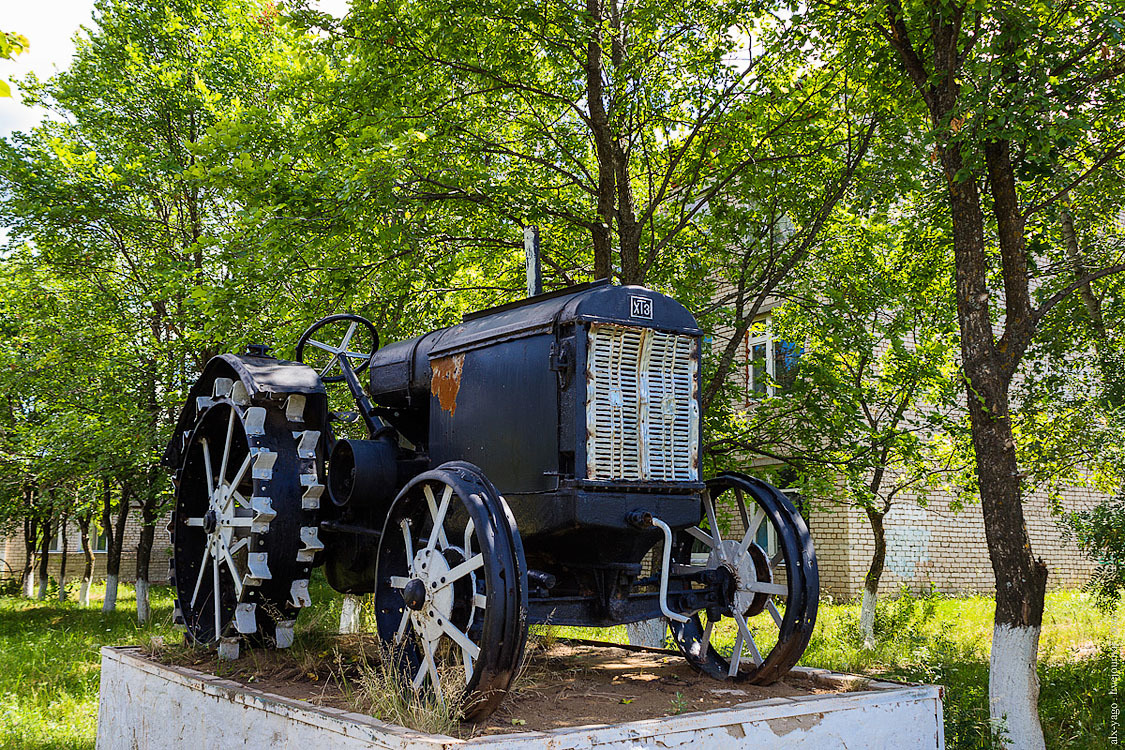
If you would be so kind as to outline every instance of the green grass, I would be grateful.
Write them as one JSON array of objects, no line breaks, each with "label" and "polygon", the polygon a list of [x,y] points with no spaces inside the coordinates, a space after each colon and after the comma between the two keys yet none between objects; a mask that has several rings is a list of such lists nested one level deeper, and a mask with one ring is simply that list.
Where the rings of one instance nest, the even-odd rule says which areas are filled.
[{"label": "green grass", "polygon": [[[102,615],[100,605],[82,609],[75,604],[0,597],[0,749],[23,750],[93,748],[95,739],[100,646],[142,644],[157,635],[177,643],[181,637],[171,626],[172,596],[169,588],[153,588],[153,623],[140,629],[135,623],[133,589],[122,585],[116,614]],[[881,602],[876,623],[879,643],[875,650],[863,650],[858,632],[858,606],[822,602],[817,627],[801,664],[851,672],[946,685],[945,718],[948,748],[989,748],[987,697],[988,648],[991,635],[992,601],[984,597],[960,598],[903,596]],[[1077,592],[1058,592],[1048,595],[1040,653],[1040,709],[1049,748],[1110,749],[1109,730],[1111,661],[1125,643],[1125,609],[1109,614],[1096,609],[1090,596]],[[313,584],[314,607],[301,615],[298,637],[313,638],[338,620],[341,598],[319,580]],[[625,627],[607,628],[549,628],[553,635],[625,642]],[[1125,659],[1119,658],[1118,703],[1125,694]],[[733,641],[733,631],[721,631],[720,635]],[[101,589],[94,589],[93,598],[100,599]]]},{"label": "green grass", "polygon": [[83,608],[72,602],[62,603],[49,599],[43,602],[0,596],[0,748],[7,750],[66,750],[94,747],[100,667],[99,648],[104,645],[127,645],[145,642],[155,636],[178,637],[171,627],[172,595],[169,588],[152,589],[153,618],[148,626],[138,627],[135,616],[135,596],[131,587],[123,586],[119,588],[118,611],[104,616],[100,609],[102,588],[95,588],[91,598],[97,597],[97,606]]}]

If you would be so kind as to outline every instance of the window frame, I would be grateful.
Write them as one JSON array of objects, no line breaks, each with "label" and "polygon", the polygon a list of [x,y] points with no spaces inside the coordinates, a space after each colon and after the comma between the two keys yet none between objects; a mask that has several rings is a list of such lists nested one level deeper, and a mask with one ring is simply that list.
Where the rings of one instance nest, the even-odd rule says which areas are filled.
[{"label": "window frame", "polygon": [[[761,397],[774,397],[786,390],[784,386],[778,386],[777,367],[777,341],[773,328],[771,311],[767,311],[757,318],[744,338],[746,361],[746,383],[747,405],[753,403],[754,399]],[[765,376],[765,382],[761,391],[756,388],[754,348],[759,345],[764,345],[764,365],[762,369]],[[797,351],[793,359],[798,360],[805,349],[791,342],[780,342],[792,345]]]}]

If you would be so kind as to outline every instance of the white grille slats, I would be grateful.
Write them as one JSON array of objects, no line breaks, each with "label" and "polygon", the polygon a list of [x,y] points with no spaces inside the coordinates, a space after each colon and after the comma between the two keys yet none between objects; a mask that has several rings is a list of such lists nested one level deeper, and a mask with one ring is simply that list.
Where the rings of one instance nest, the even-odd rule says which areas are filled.
[{"label": "white grille slats", "polygon": [[594,324],[590,326],[587,360],[587,478],[598,480],[657,481],[697,481],[699,413],[695,390],[698,362],[695,353],[696,342],[694,337],[612,324]]}]

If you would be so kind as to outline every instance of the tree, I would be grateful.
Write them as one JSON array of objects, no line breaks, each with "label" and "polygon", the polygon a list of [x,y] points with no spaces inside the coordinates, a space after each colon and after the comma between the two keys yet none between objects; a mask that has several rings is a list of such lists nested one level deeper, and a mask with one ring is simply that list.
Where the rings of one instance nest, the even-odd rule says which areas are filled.
[{"label": "tree", "polygon": [[[12,32],[4,32],[0,31],[0,59],[10,59],[16,55],[26,51],[29,47],[28,39],[24,36],[20,34]],[[0,80],[0,97],[11,97],[10,85],[5,81]]]},{"label": "tree", "polygon": [[996,580],[996,609],[990,677],[990,708],[995,730],[1008,747],[1041,748],[1044,743],[1037,713],[1036,653],[1047,570],[1034,554],[1024,523],[1020,466],[1010,398],[1011,385],[1038,330],[1058,304],[1083,285],[1124,269],[1121,263],[1089,268],[1085,276],[1047,292],[1041,265],[1044,249],[1033,239],[1050,206],[1123,153],[1118,139],[1123,66],[1115,49],[1119,37],[1117,12],[1111,3],[1088,2],[1075,5],[940,2],[923,4],[890,1],[856,6],[819,3],[812,7],[826,33],[839,43],[863,48],[869,55],[869,79],[908,97],[903,101],[925,113],[934,161],[940,166],[952,229],[958,321],[969,417],[988,546]]},{"label": "tree", "polygon": [[[758,306],[814,247],[865,154],[875,129],[874,117],[854,118],[853,98],[864,96],[834,59],[807,66],[800,30],[745,3],[552,3],[537,7],[501,0],[484,4],[371,2],[358,4],[339,29],[313,14],[303,16],[330,25],[334,53],[348,59],[347,76],[324,95],[348,102],[350,109],[327,120],[320,135],[344,161],[364,167],[344,170],[345,186],[329,194],[384,197],[390,184],[398,206],[410,209],[403,231],[464,267],[481,268],[505,298],[519,289],[521,227],[541,226],[549,284],[604,277],[666,289],[696,308],[713,303],[716,276],[739,283],[739,290],[711,310],[744,331]],[[710,404],[731,366],[731,356],[722,356],[705,398]],[[768,241],[782,215],[795,228],[783,244]]]},{"label": "tree", "polygon": [[787,290],[788,301],[771,311],[770,324],[778,372],[774,380],[767,375],[765,352],[751,351],[747,366],[754,369],[756,382],[770,382],[707,448],[713,454],[758,455],[782,462],[784,478],[810,502],[862,508],[870,523],[875,547],[863,590],[860,625],[866,648],[874,648],[874,615],[887,547],[883,520],[902,493],[920,495],[955,469],[958,463],[945,438],[956,419],[953,413],[956,335],[944,237],[917,221],[922,207],[906,201],[839,224],[816,258]]},{"label": "tree", "polygon": [[[255,308],[231,277],[261,259],[247,259],[241,246],[213,247],[208,234],[239,208],[187,176],[196,159],[191,147],[223,112],[260,97],[267,84],[277,33],[264,19],[276,10],[267,2],[249,5],[231,0],[126,3],[100,0],[88,39],[80,40],[72,68],[45,82],[29,81],[28,94],[36,103],[67,115],[67,122],[49,122],[0,146],[2,196],[0,214],[10,228],[9,246],[24,248],[7,261],[27,273],[43,267],[57,283],[69,316],[50,319],[33,312],[47,334],[42,351],[61,346],[83,364],[78,380],[88,388],[58,393],[55,412],[75,417],[72,445],[82,445],[83,428],[103,438],[87,456],[92,476],[101,479],[103,528],[110,537],[106,608],[114,606],[124,524],[133,504],[142,527],[137,553],[138,618],[148,619],[148,575],[155,523],[168,502],[157,461],[191,376],[232,332],[231,320]],[[77,419],[97,403],[100,423]]]}]

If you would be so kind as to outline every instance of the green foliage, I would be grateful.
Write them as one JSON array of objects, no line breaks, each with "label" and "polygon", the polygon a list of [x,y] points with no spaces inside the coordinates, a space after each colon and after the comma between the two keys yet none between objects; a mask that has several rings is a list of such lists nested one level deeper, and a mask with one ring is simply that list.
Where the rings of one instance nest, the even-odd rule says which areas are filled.
[{"label": "green foliage", "polygon": [[[13,32],[0,31],[0,59],[9,59],[26,51],[29,47],[28,39],[23,35]],[[11,97],[10,85],[5,80],[0,80],[0,97]]]},{"label": "green foliage", "polygon": [[1102,502],[1090,509],[1072,512],[1069,517],[1071,528],[1080,548],[1090,557],[1097,561],[1098,565],[1088,585],[1088,589],[1093,592],[1102,607],[1108,609],[1116,608],[1125,589],[1125,496],[1119,496]]}]

